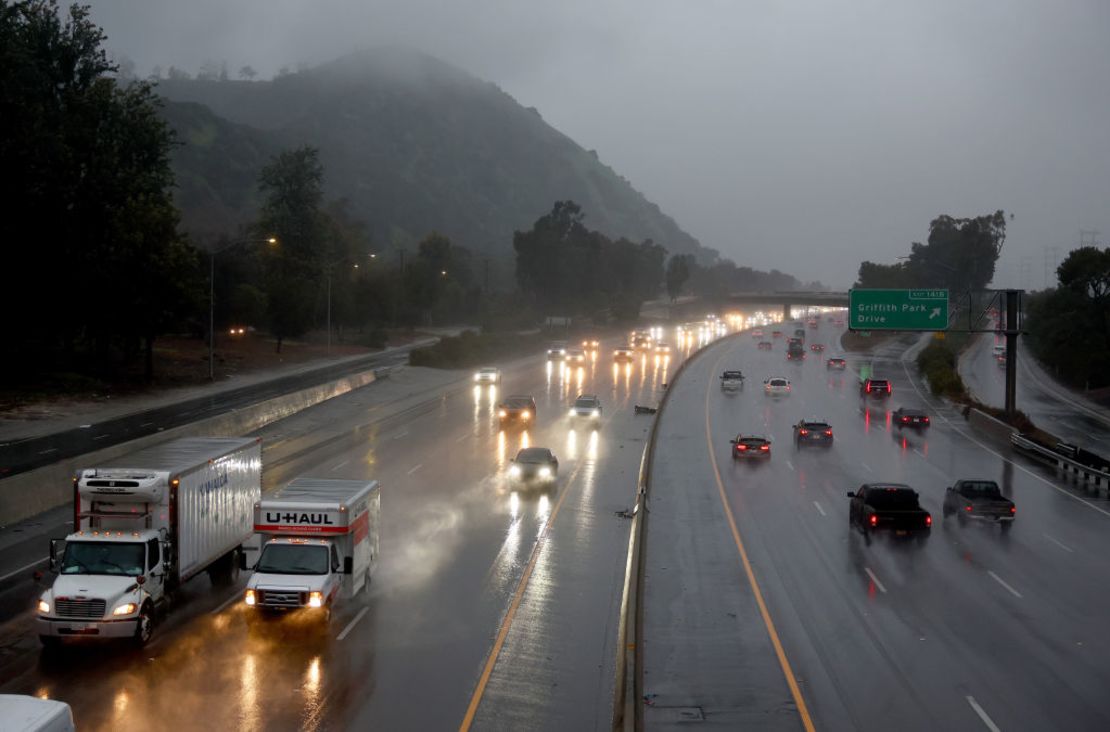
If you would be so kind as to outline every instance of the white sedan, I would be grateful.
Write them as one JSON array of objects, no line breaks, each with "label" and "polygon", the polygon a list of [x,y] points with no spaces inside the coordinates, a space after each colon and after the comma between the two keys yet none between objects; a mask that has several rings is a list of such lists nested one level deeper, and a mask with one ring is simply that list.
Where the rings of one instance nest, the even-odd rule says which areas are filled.
[{"label": "white sedan", "polygon": [[498,368],[490,367],[484,367],[475,372],[473,379],[476,384],[499,384],[501,380],[501,373]]},{"label": "white sedan", "polygon": [[788,378],[782,377],[771,377],[764,380],[764,388],[765,394],[773,396],[788,395],[791,390],[791,384]]}]

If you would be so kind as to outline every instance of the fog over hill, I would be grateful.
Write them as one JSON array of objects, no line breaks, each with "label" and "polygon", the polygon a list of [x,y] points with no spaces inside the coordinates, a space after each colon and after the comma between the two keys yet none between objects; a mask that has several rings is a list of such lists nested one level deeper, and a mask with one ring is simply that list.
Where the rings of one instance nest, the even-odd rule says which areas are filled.
[{"label": "fog over hill", "polygon": [[570,199],[582,205],[589,226],[610,236],[655,240],[673,254],[695,254],[702,263],[716,260],[717,252],[701,245],[615,171],[547,123],[536,110],[523,107],[497,87],[429,55],[403,48],[377,48],[348,55],[328,64],[260,82],[207,79],[162,79],[157,89],[166,99],[165,115],[182,142],[174,158],[185,225],[191,231],[207,235],[228,232],[250,219],[256,208],[255,178],[270,155],[281,149],[309,143],[319,148],[325,168],[325,189],[331,198],[347,198],[353,214],[367,223],[377,249],[410,245],[434,229],[479,253],[509,253],[513,230],[526,229],[557,200]]}]

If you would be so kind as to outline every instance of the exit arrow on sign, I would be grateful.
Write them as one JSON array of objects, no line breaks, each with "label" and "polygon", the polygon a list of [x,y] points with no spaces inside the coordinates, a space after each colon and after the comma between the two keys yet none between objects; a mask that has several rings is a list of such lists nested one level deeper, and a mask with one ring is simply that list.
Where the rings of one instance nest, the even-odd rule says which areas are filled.
[{"label": "exit arrow on sign", "polygon": [[941,309],[939,308],[933,308],[929,316],[930,320],[934,318],[939,317],[941,313]]}]

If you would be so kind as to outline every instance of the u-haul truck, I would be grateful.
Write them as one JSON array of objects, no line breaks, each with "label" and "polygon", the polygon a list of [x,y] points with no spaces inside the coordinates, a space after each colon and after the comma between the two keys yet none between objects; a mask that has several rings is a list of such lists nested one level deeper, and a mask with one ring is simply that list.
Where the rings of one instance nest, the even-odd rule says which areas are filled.
[{"label": "u-haul truck", "polygon": [[377,481],[299,478],[255,503],[255,532],[261,536],[261,551],[245,593],[245,605],[260,611],[300,611],[317,614],[320,620],[328,621],[334,604],[367,588],[378,556],[380,525],[380,489]]}]

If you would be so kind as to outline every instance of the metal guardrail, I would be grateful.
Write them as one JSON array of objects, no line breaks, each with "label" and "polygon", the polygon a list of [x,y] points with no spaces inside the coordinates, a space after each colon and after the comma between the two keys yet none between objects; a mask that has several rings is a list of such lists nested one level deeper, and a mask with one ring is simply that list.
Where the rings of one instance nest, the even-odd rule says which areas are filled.
[{"label": "metal guardrail", "polygon": [[658,406],[643,454],[638,474],[636,500],[633,508],[625,577],[618,623],[612,730],[617,731],[642,729],[642,699],[641,656],[642,606],[641,599],[644,558],[644,526],[648,512],[648,490],[650,483],[650,473],[658,427],[674,385],[687,367],[713,345],[720,343],[725,339],[716,339],[690,355],[674,373]]},{"label": "metal guardrail", "polygon": [[1051,463],[1056,467],[1066,473],[1072,473],[1077,476],[1082,476],[1086,482],[1093,480],[1096,487],[1105,483],[1110,489],[1110,472],[1103,471],[1089,466],[1067,457],[1054,450],[1043,446],[1018,434],[1011,434],[1010,441],[1013,447],[1018,450]]}]

